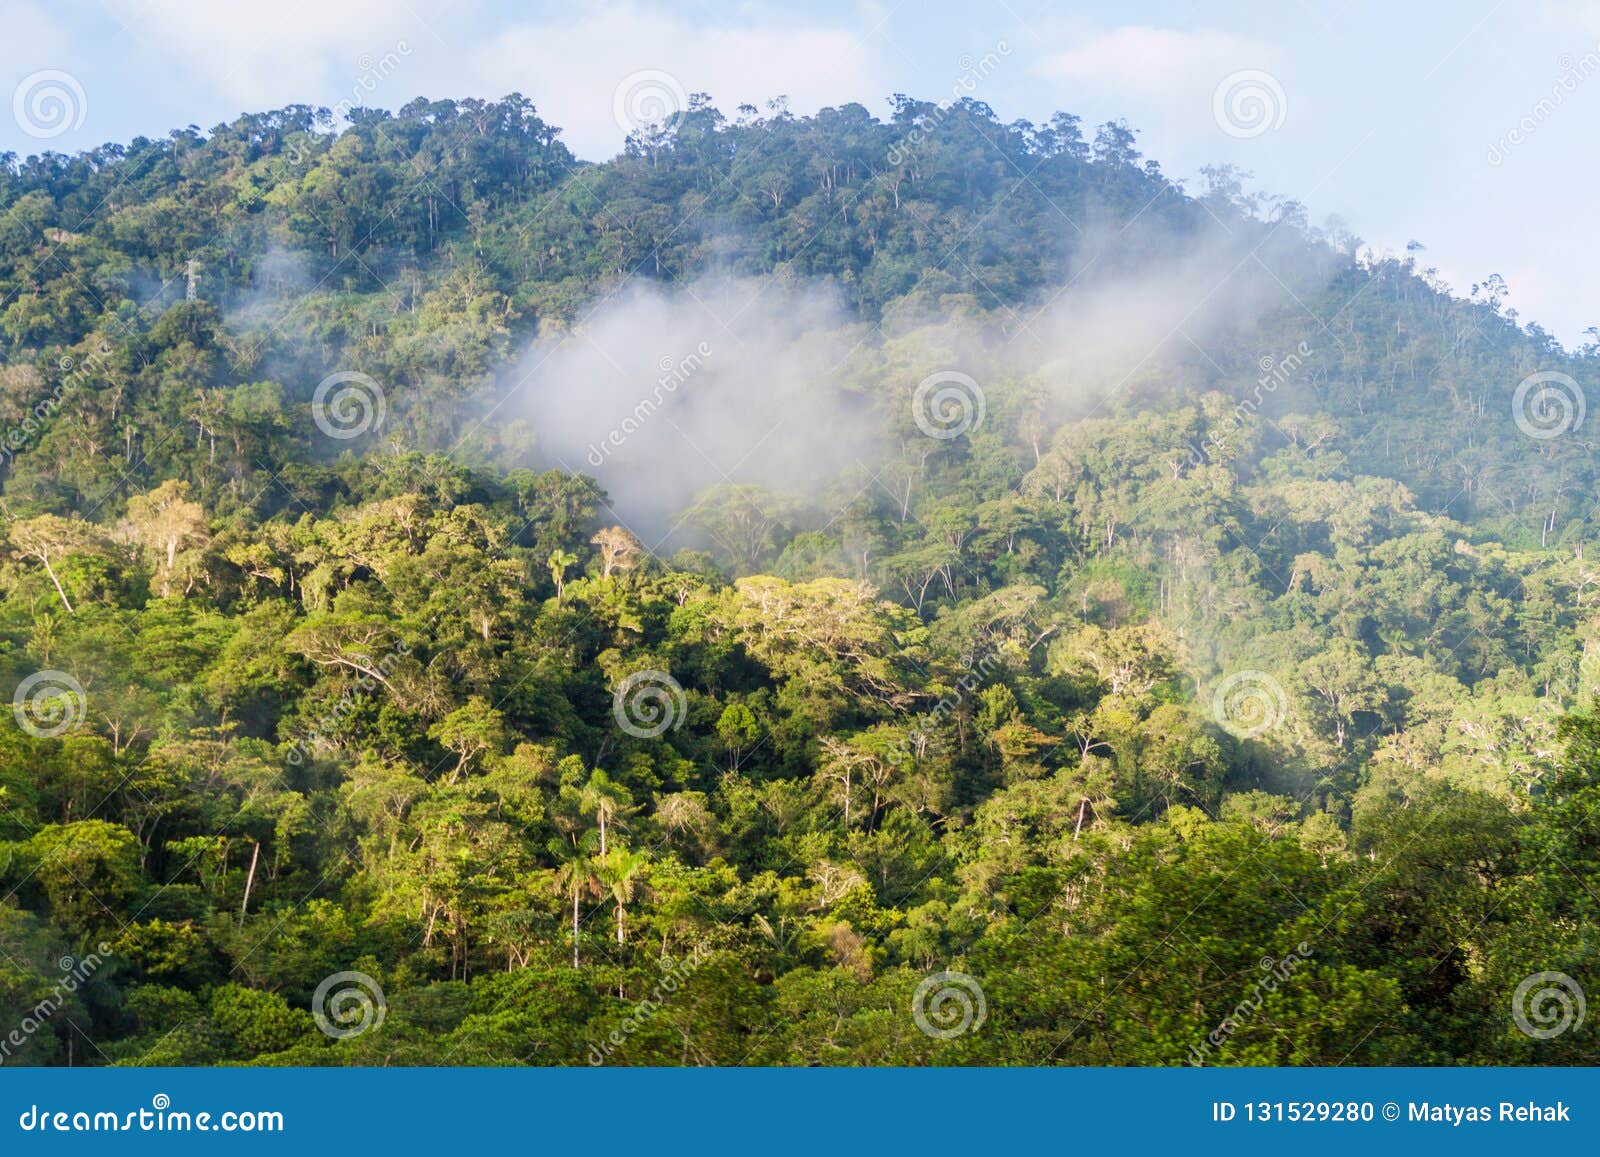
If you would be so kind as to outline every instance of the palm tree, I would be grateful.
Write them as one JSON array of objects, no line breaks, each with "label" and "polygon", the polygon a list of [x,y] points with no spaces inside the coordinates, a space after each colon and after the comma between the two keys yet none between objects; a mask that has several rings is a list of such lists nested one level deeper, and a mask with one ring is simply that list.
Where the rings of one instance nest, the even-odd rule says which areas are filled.
[{"label": "palm tree", "polygon": [[631,852],[619,845],[596,863],[596,871],[600,881],[609,890],[616,904],[616,939],[619,944],[625,943],[625,904],[633,898],[635,887],[635,877],[647,863],[649,858],[646,852]]},{"label": "palm tree", "polygon": [[578,561],[577,556],[566,550],[559,549],[552,553],[548,560],[548,566],[553,580],[557,588],[558,605],[562,603],[564,596],[564,588],[565,572]]},{"label": "palm tree", "polygon": [[585,832],[573,847],[556,840],[551,842],[551,850],[562,860],[553,877],[553,886],[558,894],[571,899],[573,968],[580,967],[579,951],[580,901],[585,894],[600,896],[600,881],[597,875],[597,862],[591,854],[593,850],[594,832]]},{"label": "palm tree", "polygon": [[598,826],[600,857],[606,857],[608,850],[608,826],[614,824],[620,815],[625,815],[632,810],[633,798],[625,787],[612,781],[601,769],[595,769],[580,795],[580,808],[595,815]]}]

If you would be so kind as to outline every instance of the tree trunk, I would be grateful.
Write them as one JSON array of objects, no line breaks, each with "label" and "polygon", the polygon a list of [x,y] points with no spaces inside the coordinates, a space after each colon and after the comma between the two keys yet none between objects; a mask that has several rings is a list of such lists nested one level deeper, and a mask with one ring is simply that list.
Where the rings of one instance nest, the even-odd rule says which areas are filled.
[{"label": "tree trunk", "polygon": [[258,861],[260,846],[258,841],[254,845],[244,890],[243,900],[241,906],[241,926],[242,928],[247,914],[248,902]]},{"label": "tree trunk", "polygon": [[49,560],[44,559],[44,566],[62,601],[69,614],[75,612],[62,585],[50,565]]}]

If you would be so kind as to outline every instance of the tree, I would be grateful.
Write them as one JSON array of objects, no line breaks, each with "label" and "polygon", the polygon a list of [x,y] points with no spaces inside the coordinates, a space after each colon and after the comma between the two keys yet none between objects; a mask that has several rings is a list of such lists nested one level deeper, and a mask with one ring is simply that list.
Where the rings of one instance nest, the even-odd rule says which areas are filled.
[{"label": "tree", "polygon": [[601,550],[602,578],[609,578],[614,572],[631,570],[638,565],[640,559],[645,552],[645,548],[632,533],[620,526],[614,526],[600,530],[590,541]]},{"label": "tree", "polygon": [[200,574],[197,556],[179,553],[192,546],[203,545],[208,541],[204,508],[192,499],[189,484],[170,479],[147,493],[131,497],[119,533],[142,550],[158,574],[161,594],[170,595],[181,577],[186,594]]},{"label": "tree", "polygon": [[[1576,1018],[1600,917],[1600,566],[1600,462],[1578,417],[1600,381],[1600,339],[1573,351],[1508,310],[1504,278],[1453,297],[1414,247],[1386,258],[1225,167],[1203,170],[1198,198],[1138,154],[1131,126],[1004,122],[980,101],[893,97],[885,117],[852,103],[797,117],[780,100],[727,121],[701,93],[609,162],[581,166],[526,100],[419,99],[394,110],[290,108],[71,155],[0,156],[0,458],[8,538],[0,572],[0,687],[63,702],[43,676],[69,672],[86,696],[77,732],[0,723],[0,1006],[45,1021],[0,1060],[70,1064],[936,1063],[1583,1064],[1594,1059],[1597,1020]],[[695,389],[746,381],[739,406],[689,405],[689,459],[630,470],[613,454],[574,455],[561,414],[506,402],[505,373],[534,342],[554,385],[587,375],[565,334],[641,333],[674,318],[708,262],[754,279],[727,292],[744,344],[696,346]],[[387,988],[384,1030],[333,1043],[308,1023],[323,978],[360,973]],[[1244,301],[1293,301],[1239,320],[1213,298],[1172,341],[1164,296],[1129,289],[1198,275]],[[622,675],[670,672],[674,728],[652,740],[619,723]],[[913,1002],[977,992],[923,987],[935,973],[973,978],[988,1016],[949,1040],[922,1031]],[[367,377],[367,436],[343,440],[317,422],[354,397],[319,384]],[[138,292],[193,261],[206,273],[192,302]],[[501,465],[566,456],[619,482],[615,503],[590,476]],[[1060,225],[1087,212],[1126,224],[1103,247]],[[638,517],[674,543],[659,559],[618,522]],[[601,299],[640,268],[660,282],[639,300]],[[70,995],[56,986],[95,955],[101,967]],[[599,396],[587,388],[544,397],[579,411]],[[584,918],[608,925],[582,958]]]},{"label": "tree", "polygon": [[1318,712],[1332,727],[1336,744],[1341,748],[1345,746],[1349,727],[1357,713],[1377,710],[1382,704],[1382,689],[1372,672],[1369,660],[1360,647],[1349,639],[1337,638],[1330,641],[1325,650],[1306,659],[1300,664],[1298,678]]},{"label": "tree", "polygon": [[40,829],[24,846],[36,865],[31,877],[43,891],[55,921],[62,927],[80,934],[96,929],[115,929],[121,924],[123,911],[143,886],[136,839],[125,827],[102,820],[92,819],[61,825],[48,825]]},{"label": "tree", "polygon": [[75,612],[55,568],[64,558],[73,553],[100,553],[102,540],[96,528],[77,518],[69,519],[47,514],[31,519],[12,522],[8,528],[8,536],[14,550],[22,557],[37,560],[43,567],[68,613]]},{"label": "tree", "polygon": [[578,562],[576,555],[567,550],[558,550],[551,553],[548,559],[548,567],[557,590],[558,603],[564,600],[566,571]]},{"label": "tree", "polygon": [[448,782],[454,783],[474,760],[486,755],[499,754],[508,739],[503,715],[480,696],[473,696],[461,707],[452,712],[443,720],[429,729],[429,736],[457,756],[456,766],[450,773]]},{"label": "tree", "polygon": [[626,904],[633,899],[636,878],[649,861],[648,853],[642,851],[632,852],[618,844],[612,848],[608,854],[603,854],[595,865],[595,873],[601,884],[610,891],[616,906],[616,940],[619,945],[626,942],[625,920],[626,916]]},{"label": "tree", "polygon": [[580,902],[584,896],[599,896],[601,884],[596,857],[591,854],[592,848],[586,839],[580,839],[576,845],[568,845],[559,841],[552,844],[551,850],[561,860],[550,881],[558,894],[567,897],[571,906],[571,926],[572,968],[580,968],[579,944]]},{"label": "tree", "polygon": [[602,770],[597,768],[591,775],[580,796],[580,806],[585,813],[593,815],[598,826],[599,855],[603,860],[608,853],[607,833],[609,827],[626,818],[633,808],[632,796],[624,786],[615,782]]},{"label": "tree", "polygon": [[731,760],[731,770],[738,770],[744,749],[759,737],[760,731],[756,718],[747,705],[737,701],[726,706],[717,721],[716,732]]}]

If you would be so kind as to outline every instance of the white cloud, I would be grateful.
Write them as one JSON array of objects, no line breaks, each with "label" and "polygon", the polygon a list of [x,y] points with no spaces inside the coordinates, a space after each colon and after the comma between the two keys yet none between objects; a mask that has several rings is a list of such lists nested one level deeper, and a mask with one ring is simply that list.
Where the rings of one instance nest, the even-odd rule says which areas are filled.
[{"label": "white cloud", "polygon": [[6,5],[4,17],[4,35],[0,37],[0,84],[4,85],[7,103],[13,87],[25,75],[46,68],[62,69],[70,67],[71,40],[67,33],[45,10],[26,0],[15,0]]},{"label": "white cloud", "polygon": [[787,95],[796,113],[855,100],[874,103],[889,91],[875,60],[873,8],[862,8],[849,22],[830,25],[763,12],[718,24],[712,17],[671,13],[631,3],[590,5],[567,14],[497,19],[473,7],[470,0],[411,0],[406,5],[387,0],[246,0],[222,5],[211,0],[101,0],[143,48],[153,48],[200,80],[207,89],[241,112],[299,102],[332,105],[348,97],[371,63],[405,44],[402,62],[364,101],[392,109],[417,96],[498,98],[516,90],[531,99],[579,154],[597,160],[620,149],[625,134],[613,114],[615,90],[632,73],[649,70],[670,74],[684,93],[708,92],[730,116],[737,105]]},{"label": "white cloud", "polygon": [[25,156],[46,149],[68,151],[90,145],[97,126],[93,116],[110,94],[91,92],[83,81],[87,74],[79,47],[55,15],[26,0],[14,0],[4,11],[4,33],[0,35],[0,153],[13,151]]},{"label": "white cloud", "polygon": [[1096,35],[1078,47],[1043,58],[1037,69],[1044,76],[1157,102],[1203,97],[1206,101],[1223,77],[1240,70],[1272,68],[1279,54],[1275,48],[1266,42],[1207,29],[1191,32],[1145,26],[1126,26]]},{"label": "white cloud", "polygon": [[404,5],[381,0],[289,0],[218,3],[214,0],[102,0],[109,12],[128,28],[124,35],[137,49],[157,51],[199,79],[216,94],[241,110],[257,111],[290,103],[337,103],[365,70],[362,57],[380,58],[404,38],[414,44],[425,29]]},{"label": "white cloud", "polygon": [[[1288,53],[1265,40],[1214,30],[1184,30],[1133,25],[1082,34],[1070,48],[1039,59],[1034,72],[1057,85],[1050,102],[1077,111],[1089,122],[1124,117],[1139,134],[1140,151],[1159,160],[1168,172],[1194,172],[1199,166],[1240,155],[1236,150],[1248,148],[1252,171],[1280,153],[1284,138],[1276,132],[1286,124],[1305,125],[1303,95],[1288,67]],[[1263,148],[1256,137],[1273,136],[1272,148]]]},{"label": "white cloud", "polygon": [[1576,2],[1558,0],[1543,4],[1541,14],[1547,23],[1556,28],[1578,27],[1591,38],[1600,37],[1600,4],[1592,0],[1580,0]]},{"label": "white cloud", "polygon": [[595,159],[619,149],[624,136],[612,113],[618,85],[635,72],[658,71],[670,74],[685,93],[708,92],[728,116],[740,103],[762,104],[773,96],[786,95],[796,113],[855,100],[870,103],[882,97],[870,46],[852,30],[809,24],[714,25],[629,5],[590,11],[583,18],[566,24],[523,24],[508,29],[477,48],[460,83],[498,95],[515,90],[533,99],[545,117],[565,130],[564,139],[581,155]]}]

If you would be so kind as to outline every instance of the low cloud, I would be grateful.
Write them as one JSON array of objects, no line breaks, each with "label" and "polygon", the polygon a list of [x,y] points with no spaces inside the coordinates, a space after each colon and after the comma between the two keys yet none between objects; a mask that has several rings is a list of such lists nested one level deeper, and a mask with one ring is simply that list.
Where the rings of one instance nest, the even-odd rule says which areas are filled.
[{"label": "low cloud", "polygon": [[706,279],[687,286],[635,285],[600,305],[573,331],[542,335],[507,377],[503,415],[521,417],[534,429],[540,463],[592,475],[609,491],[617,518],[653,545],[679,525],[679,516],[705,489],[722,485],[750,485],[803,496],[873,453],[875,435],[867,404],[844,387],[847,365],[861,330],[826,287],[740,279]]},{"label": "low cloud", "polygon": [[[850,314],[827,283],[780,279],[708,278],[682,285],[637,284],[598,304],[577,327],[543,334],[502,380],[496,420],[528,427],[534,436],[534,463],[595,476],[613,498],[612,517],[667,552],[696,541],[682,516],[709,487],[746,484],[787,496],[825,519],[854,491],[877,492],[870,479],[898,456],[917,462],[934,449],[941,434],[916,427],[914,392],[932,374],[969,382],[972,404],[989,387],[991,423],[1008,420],[995,408],[1022,380],[1033,383],[1053,422],[1085,415],[1105,405],[1193,388],[1232,388],[1216,359],[1250,344],[1250,332],[1266,314],[1295,307],[1295,295],[1314,294],[1328,271],[1308,262],[1298,237],[1211,231],[1199,239],[1152,226],[1134,241],[1125,233],[1090,234],[1079,278],[1025,306],[990,314],[943,315],[936,307],[898,312],[879,327]],[[1257,374],[1254,359],[1227,372],[1242,381]]]}]

